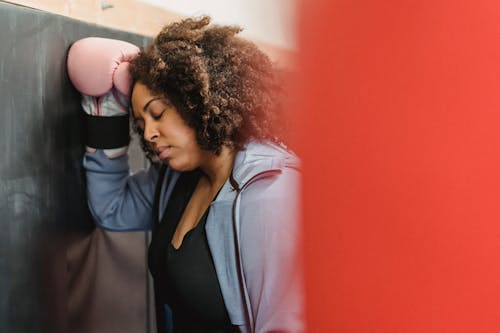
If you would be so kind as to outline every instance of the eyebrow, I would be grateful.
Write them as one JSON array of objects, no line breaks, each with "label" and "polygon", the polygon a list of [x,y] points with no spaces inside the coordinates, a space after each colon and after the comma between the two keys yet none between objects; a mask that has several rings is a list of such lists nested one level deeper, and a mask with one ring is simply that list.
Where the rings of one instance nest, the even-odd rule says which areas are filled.
[{"label": "eyebrow", "polygon": [[146,112],[147,112],[147,110],[150,104],[154,101],[161,99],[163,97],[157,97],[153,98],[147,102],[143,108],[143,111]]}]

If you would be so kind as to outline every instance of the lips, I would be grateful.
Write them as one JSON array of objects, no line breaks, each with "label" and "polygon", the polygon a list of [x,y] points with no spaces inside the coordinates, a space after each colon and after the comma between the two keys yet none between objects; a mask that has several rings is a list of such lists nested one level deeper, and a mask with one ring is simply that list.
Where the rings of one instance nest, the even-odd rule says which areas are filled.
[{"label": "lips", "polygon": [[158,147],[156,150],[156,152],[159,158],[163,160],[164,159],[168,158],[171,152],[172,148],[172,146],[161,146],[163,147]]}]

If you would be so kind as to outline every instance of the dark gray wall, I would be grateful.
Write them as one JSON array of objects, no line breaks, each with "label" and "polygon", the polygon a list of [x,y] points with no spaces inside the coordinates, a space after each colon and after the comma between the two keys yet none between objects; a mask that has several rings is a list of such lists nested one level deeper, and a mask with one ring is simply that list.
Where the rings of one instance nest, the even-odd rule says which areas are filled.
[{"label": "dark gray wall", "polygon": [[[140,46],[149,41],[144,37],[87,24],[60,16],[0,2],[0,332],[113,332],[127,326],[130,332],[147,332],[149,321],[145,312],[147,305],[146,269],[143,263],[146,237],[143,233],[111,235],[95,230],[86,206],[84,177],[81,165],[83,151],[82,114],[79,104],[79,95],[70,84],[65,69],[66,52],[72,42],[87,36],[100,36],[126,40]],[[136,146],[131,155],[136,168],[145,164]],[[105,264],[109,270],[105,278],[98,275],[95,267]],[[113,278],[113,283],[101,283],[107,278]],[[118,292],[121,298],[114,303]],[[133,277],[126,276],[132,272]]]}]

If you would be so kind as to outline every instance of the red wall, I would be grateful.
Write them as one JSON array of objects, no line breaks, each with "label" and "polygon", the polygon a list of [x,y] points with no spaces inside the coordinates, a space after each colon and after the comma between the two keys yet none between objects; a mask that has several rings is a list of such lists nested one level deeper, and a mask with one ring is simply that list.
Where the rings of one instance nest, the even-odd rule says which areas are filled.
[{"label": "red wall", "polygon": [[328,1],[302,0],[299,7],[300,76],[296,81],[298,103],[294,110],[298,150],[304,162],[304,232],[309,332],[363,333],[416,332],[500,332],[500,3],[496,0],[455,1],[425,0],[364,1],[360,0]]}]

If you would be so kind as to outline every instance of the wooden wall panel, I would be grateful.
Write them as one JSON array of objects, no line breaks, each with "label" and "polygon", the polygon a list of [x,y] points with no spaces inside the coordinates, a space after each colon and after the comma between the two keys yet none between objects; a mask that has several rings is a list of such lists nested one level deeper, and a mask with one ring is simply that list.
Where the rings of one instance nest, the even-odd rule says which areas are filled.
[{"label": "wooden wall panel", "polygon": [[[68,0],[64,1],[58,0],[24,0],[0,1],[1,2],[8,2],[53,13],[110,28],[139,34],[152,37],[157,34],[165,24],[181,19],[186,16],[169,11],[168,10],[135,0]],[[262,50],[268,54],[271,59],[277,63],[279,67],[293,67],[295,55],[290,51],[271,44],[253,40]]]}]

